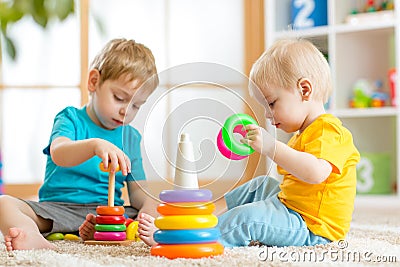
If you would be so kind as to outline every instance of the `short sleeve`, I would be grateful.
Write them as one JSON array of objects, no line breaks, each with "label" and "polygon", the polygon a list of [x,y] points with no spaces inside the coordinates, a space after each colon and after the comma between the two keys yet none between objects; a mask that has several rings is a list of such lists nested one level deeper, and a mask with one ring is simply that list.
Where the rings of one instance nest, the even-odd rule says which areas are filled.
[{"label": "short sleeve", "polygon": [[53,127],[48,145],[43,149],[43,153],[47,155],[50,155],[50,146],[52,142],[52,141],[58,137],[66,137],[72,140],[76,140],[76,129],[75,131],[76,126],[75,123],[76,113],[75,109],[71,107],[68,107],[63,110],[57,114],[54,120]]},{"label": "short sleeve", "polygon": [[334,124],[328,122],[324,122],[318,130],[314,131],[307,138],[308,142],[304,144],[304,151],[327,161],[334,166],[333,172],[341,174],[345,165],[353,150],[348,148],[353,147],[353,143],[351,135],[347,130]]},{"label": "short sleeve", "polygon": [[137,130],[132,127],[128,127],[124,129],[123,148],[124,151],[128,156],[131,160],[131,173],[126,177],[127,181],[135,181],[146,180],[145,172],[144,171],[142,162],[141,149],[140,145],[141,141],[141,135]]}]

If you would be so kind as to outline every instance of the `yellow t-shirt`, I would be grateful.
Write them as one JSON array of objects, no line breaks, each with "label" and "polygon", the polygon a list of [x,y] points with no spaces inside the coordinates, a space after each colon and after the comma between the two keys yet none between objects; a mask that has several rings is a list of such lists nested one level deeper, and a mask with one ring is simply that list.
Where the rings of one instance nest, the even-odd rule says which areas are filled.
[{"label": "yellow t-shirt", "polygon": [[297,178],[278,166],[278,172],[284,176],[282,184],[280,185],[281,191],[278,196],[282,203],[291,209],[301,214],[311,232],[317,235],[325,237],[333,241],[343,239],[349,230],[354,206],[354,202],[356,191],[356,165],[360,159],[360,155],[353,143],[352,134],[342,124],[339,119],[330,114],[324,114],[319,117],[300,134],[295,135],[289,140],[288,145],[296,150],[306,152],[329,162],[332,166],[332,172],[326,180],[319,184],[309,184]]}]

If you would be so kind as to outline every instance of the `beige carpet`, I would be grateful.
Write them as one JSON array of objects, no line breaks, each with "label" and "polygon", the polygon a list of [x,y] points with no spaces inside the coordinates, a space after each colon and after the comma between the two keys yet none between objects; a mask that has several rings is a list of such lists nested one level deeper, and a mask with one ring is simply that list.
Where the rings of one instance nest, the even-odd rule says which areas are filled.
[{"label": "beige carpet", "polygon": [[379,200],[364,198],[357,201],[356,209],[350,233],[345,242],[335,243],[323,246],[307,247],[287,247],[283,248],[265,247],[250,247],[226,249],[223,255],[214,258],[192,259],[178,259],[172,260],[149,256],[149,249],[141,242],[135,243],[129,247],[86,246],[80,242],[66,241],[55,241],[57,251],[46,251],[46,250],[6,252],[4,246],[0,250],[0,266],[105,266],[289,266],[309,266],[313,265],[324,266],[358,266],[363,265],[370,266],[400,266],[400,198],[395,198]]}]

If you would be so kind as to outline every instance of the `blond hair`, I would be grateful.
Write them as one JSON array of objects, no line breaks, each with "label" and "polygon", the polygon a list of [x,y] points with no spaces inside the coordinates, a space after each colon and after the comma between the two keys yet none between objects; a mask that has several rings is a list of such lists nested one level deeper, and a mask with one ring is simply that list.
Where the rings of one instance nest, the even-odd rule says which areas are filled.
[{"label": "blond hair", "polygon": [[287,89],[292,89],[297,88],[298,81],[302,78],[307,78],[311,81],[313,88],[313,98],[325,102],[327,101],[333,89],[331,74],[329,64],[321,52],[309,41],[301,39],[285,39],[276,41],[268,50],[263,53],[260,57],[253,65],[250,74],[250,79],[257,87],[261,89],[275,86]]},{"label": "blond hair", "polygon": [[100,73],[100,85],[107,80],[115,80],[124,75],[126,75],[130,81],[135,80],[139,80],[141,84],[146,83],[146,87],[153,91],[158,85],[159,81],[154,57],[150,49],[143,45],[132,40],[123,39],[123,38],[121,39],[116,39],[109,41],[94,59],[89,67],[92,69],[97,69]]}]

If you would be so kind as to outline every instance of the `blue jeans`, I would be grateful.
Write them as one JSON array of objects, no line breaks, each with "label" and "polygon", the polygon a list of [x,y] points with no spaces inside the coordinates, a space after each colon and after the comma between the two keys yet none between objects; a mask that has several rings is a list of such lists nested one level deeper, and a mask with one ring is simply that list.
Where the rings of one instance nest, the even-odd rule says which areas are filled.
[{"label": "blue jeans", "polygon": [[259,176],[233,190],[225,195],[228,211],[219,216],[218,227],[221,233],[220,242],[226,247],[247,246],[252,241],[258,241],[269,246],[306,246],[320,244],[325,244],[331,241],[323,237],[315,235],[308,229],[306,224],[300,214],[288,208],[279,200],[277,196],[280,190],[278,181],[272,178],[265,176]]}]

